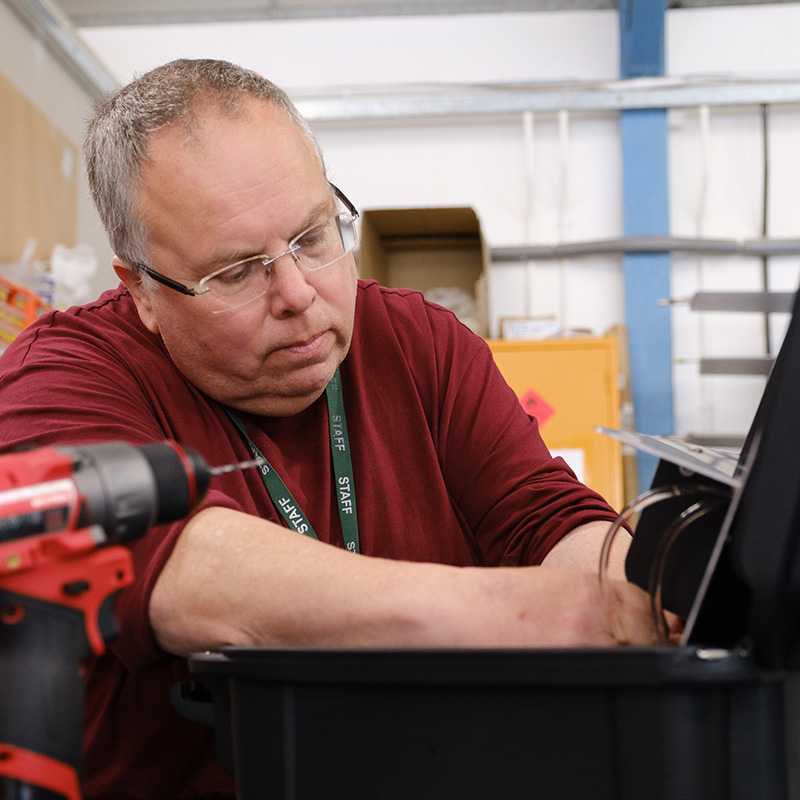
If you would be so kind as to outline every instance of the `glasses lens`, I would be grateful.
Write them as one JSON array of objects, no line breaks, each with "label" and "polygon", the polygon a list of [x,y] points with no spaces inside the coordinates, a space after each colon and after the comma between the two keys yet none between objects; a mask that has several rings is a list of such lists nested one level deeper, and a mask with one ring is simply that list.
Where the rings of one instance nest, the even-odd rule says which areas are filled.
[{"label": "glasses lens", "polygon": [[[332,217],[327,223],[308,229],[291,242],[290,249],[281,255],[291,255],[303,271],[310,272],[332,265],[354,249],[356,244],[355,217],[347,212]],[[259,256],[227,267],[206,280],[206,285],[216,298],[223,301],[227,310],[245,305],[263,295],[266,290],[277,257]]]},{"label": "glasses lens", "polygon": [[299,245],[298,260],[303,269],[307,271],[319,270],[336,262],[353,249],[354,235],[347,229],[352,229],[353,219],[349,214],[341,214],[334,217],[327,223],[310,229],[299,236],[294,242]]},{"label": "glasses lens", "polygon": [[217,296],[228,299],[246,298],[256,292],[264,292],[269,269],[264,267],[264,257],[258,257],[231,266],[221,271],[207,282],[208,288]]}]

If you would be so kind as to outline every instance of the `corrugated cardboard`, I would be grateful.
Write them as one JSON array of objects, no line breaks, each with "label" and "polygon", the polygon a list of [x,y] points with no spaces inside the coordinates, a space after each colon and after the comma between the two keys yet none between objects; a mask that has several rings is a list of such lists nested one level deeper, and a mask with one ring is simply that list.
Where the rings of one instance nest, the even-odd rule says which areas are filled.
[{"label": "corrugated cardboard", "polygon": [[0,175],[3,181],[0,196],[0,263],[16,263],[30,238],[36,242],[33,258],[48,259],[55,244],[75,245],[77,224],[77,208],[78,154],[75,148],[50,121],[46,115],[35,106],[0,74],[0,109],[3,115],[0,130]]},{"label": "corrugated cardboard", "polygon": [[488,329],[485,272],[489,262],[488,248],[483,237],[479,220],[474,210],[469,207],[445,208],[379,209],[362,211],[358,263],[361,277],[374,279],[388,287],[417,289],[424,292],[438,287],[457,287],[463,289],[475,298],[479,334],[486,335]]}]

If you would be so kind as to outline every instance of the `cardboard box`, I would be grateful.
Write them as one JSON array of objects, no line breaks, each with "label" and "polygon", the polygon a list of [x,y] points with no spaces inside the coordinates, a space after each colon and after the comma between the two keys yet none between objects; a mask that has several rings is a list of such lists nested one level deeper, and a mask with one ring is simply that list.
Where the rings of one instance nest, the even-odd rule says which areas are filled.
[{"label": "cardboard box", "polygon": [[446,208],[374,209],[362,211],[358,260],[360,277],[374,279],[388,287],[417,289],[424,292],[445,287],[451,287],[463,290],[475,301],[474,324],[462,317],[480,336],[488,334],[488,318],[485,274],[489,263],[489,253],[476,212],[471,207],[450,207]]}]

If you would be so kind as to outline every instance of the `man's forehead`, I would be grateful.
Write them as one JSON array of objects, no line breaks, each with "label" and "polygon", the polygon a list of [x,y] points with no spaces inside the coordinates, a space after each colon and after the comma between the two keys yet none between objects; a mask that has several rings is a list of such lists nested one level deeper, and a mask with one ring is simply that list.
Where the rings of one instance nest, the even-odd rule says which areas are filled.
[{"label": "man's forehead", "polygon": [[148,152],[139,175],[137,190],[139,207],[149,206],[151,200],[171,194],[183,204],[192,204],[206,194],[212,203],[217,190],[227,191],[236,188],[236,183],[253,185],[258,177],[271,184],[273,175],[279,183],[294,177],[301,183],[311,182],[327,185],[324,168],[310,139],[284,110],[266,101],[247,99],[229,109],[213,102],[198,106],[191,121],[176,122],[153,133],[148,144]]},{"label": "man's forehead", "polygon": [[285,110],[268,101],[247,97],[226,101],[214,96],[201,95],[196,98],[178,119],[151,134],[147,149],[157,152],[164,149],[180,148],[203,151],[214,145],[220,145],[219,131],[222,127],[231,130],[250,128],[263,132],[265,141],[269,140],[269,129],[280,130],[282,137],[295,133],[301,140],[306,138],[295,122]]},{"label": "man's forehead", "polygon": [[[266,246],[260,247],[254,243],[260,240],[257,235],[253,240],[234,245],[226,243],[217,243],[210,254],[201,259],[199,266],[203,267],[206,272],[231,264],[253,255],[262,255],[258,251],[270,249]],[[280,234],[285,239],[291,238],[324,221],[327,216],[335,207],[335,200],[331,191],[326,198],[314,203],[312,198],[309,198],[309,207],[307,213],[296,221],[288,234]],[[263,235],[268,233],[268,220],[265,220]]]}]

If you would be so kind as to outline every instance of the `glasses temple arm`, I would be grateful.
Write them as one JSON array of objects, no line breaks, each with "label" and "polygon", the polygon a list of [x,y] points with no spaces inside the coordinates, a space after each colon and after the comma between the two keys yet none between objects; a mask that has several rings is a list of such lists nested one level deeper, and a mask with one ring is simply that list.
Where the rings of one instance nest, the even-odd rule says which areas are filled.
[{"label": "glasses temple arm", "polygon": [[196,296],[197,292],[193,289],[158,272],[145,264],[138,262],[133,262],[135,267],[149,276],[156,281],[172,289],[189,296]]}]

